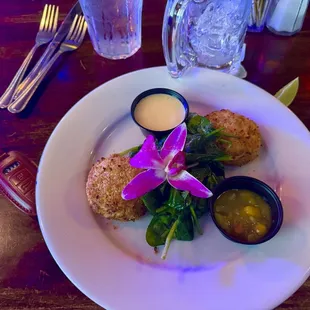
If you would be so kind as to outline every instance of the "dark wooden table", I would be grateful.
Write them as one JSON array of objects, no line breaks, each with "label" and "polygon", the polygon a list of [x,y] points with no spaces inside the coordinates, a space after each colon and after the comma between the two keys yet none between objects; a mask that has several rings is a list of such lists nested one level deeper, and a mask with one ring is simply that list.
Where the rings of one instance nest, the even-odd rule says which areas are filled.
[{"label": "dark wooden table", "polygon": [[[89,92],[106,81],[128,72],[154,66],[164,65],[161,43],[161,24],[166,0],[144,0],[143,25],[143,45],[141,51],[126,61],[112,61],[99,57],[94,51],[88,37],[79,50],[69,55],[65,55],[57,64],[37,92],[26,111],[19,115],[13,115],[5,110],[0,110],[0,146],[3,151],[17,150],[26,154],[32,159],[38,162],[46,142],[57,123],[76,102]],[[73,309],[94,310],[100,308],[76,289],[62,273],[51,256],[44,242],[37,223],[10,205],[4,198],[0,197],[0,310],[27,309]],[[310,16],[306,20],[302,32],[291,38],[275,36],[266,30],[259,34],[247,34],[247,52],[244,64],[249,73],[247,79],[273,94],[284,85],[296,77],[300,76],[300,89],[297,97],[291,108],[306,125],[310,129],[310,63],[309,59],[310,41]],[[1,2],[0,11],[0,95],[4,91],[27,53],[33,45],[44,0],[10,0]],[[310,309],[310,281],[308,280],[295,294],[277,309]],[[49,3],[60,5],[62,20],[73,4],[75,0],[50,0]]]}]

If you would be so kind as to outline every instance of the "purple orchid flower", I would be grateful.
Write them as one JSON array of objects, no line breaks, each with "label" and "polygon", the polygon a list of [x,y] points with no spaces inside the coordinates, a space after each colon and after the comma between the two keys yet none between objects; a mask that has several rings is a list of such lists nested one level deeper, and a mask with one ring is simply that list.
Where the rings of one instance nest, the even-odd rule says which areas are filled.
[{"label": "purple orchid flower", "polygon": [[166,181],[173,187],[179,190],[190,192],[193,195],[201,198],[208,198],[212,196],[212,192],[197,179],[186,171],[185,154],[183,151],[185,145],[187,134],[186,124],[182,123],[172,131],[165,141],[161,151],[158,151],[156,146],[154,137],[150,135],[146,138],[140,150],[130,161],[131,166],[142,169],[148,169],[139,174],[131,181],[126,185],[122,192],[122,198],[125,200],[130,200],[140,197],[154,189]]}]

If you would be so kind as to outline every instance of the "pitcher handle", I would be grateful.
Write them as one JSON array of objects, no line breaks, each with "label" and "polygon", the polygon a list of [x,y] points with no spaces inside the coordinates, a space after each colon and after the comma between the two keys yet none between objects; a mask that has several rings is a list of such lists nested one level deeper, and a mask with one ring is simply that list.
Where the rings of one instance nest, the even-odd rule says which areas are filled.
[{"label": "pitcher handle", "polygon": [[164,55],[167,67],[169,72],[172,77],[177,78],[181,76],[187,68],[191,66],[189,59],[183,54],[182,47],[185,41],[182,35],[181,30],[182,22],[186,10],[188,5],[192,0],[168,0],[167,3],[163,23],[162,36],[162,40]]}]

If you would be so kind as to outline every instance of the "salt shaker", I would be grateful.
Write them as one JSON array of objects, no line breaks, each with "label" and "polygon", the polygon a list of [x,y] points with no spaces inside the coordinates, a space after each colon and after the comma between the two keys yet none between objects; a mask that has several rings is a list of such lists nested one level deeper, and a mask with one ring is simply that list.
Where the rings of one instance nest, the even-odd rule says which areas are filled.
[{"label": "salt shaker", "polygon": [[309,0],[275,0],[270,9],[267,24],[268,29],[273,33],[286,36],[290,36],[295,34],[301,30],[309,3]]}]

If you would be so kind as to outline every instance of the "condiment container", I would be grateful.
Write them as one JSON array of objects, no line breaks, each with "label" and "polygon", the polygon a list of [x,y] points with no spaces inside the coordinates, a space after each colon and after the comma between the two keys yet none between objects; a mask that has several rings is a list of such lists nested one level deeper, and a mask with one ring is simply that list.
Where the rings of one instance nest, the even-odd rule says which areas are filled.
[{"label": "condiment container", "polygon": [[189,113],[189,107],[185,98],[180,94],[174,90],[163,88],[155,88],[144,91],[135,98],[131,106],[131,116],[134,121],[141,129],[144,134],[150,134],[150,133],[159,138],[169,134],[172,130],[185,121]]},{"label": "condiment container", "polygon": [[275,0],[272,5],[269,12],[268,16],[267,25],[268,29],[272,32],[279,35],[290,36],[295,34],[299,32],[302,28],[307,9],[308,8],[309,0]]},{"label": "condiment container", "polygon": [[[232,241],[237,243],[251,245],[264,243],[272,238],[277,234],[280,229],[282,225],[283,219],[283,208],[280,200],[276,193],[265,183],[257,179],[251,177],[243,176],[235,176],[226,179],[217,186],[213,191],[213,195],[208,201],[209,208],[212,219],[217,227],[224,236],[228,239]],[[257,241],[253,242],[249,242],[241,241],[234,237],[228,234],[217,222],[215,216],[214,204],[217,198],[223,193],[232,189],[242,189],[248,190],[254,192],[263,198],[268,204],[270,206],[271,212],[272,223],[270,228],[266,235],[261,239]]]}]

